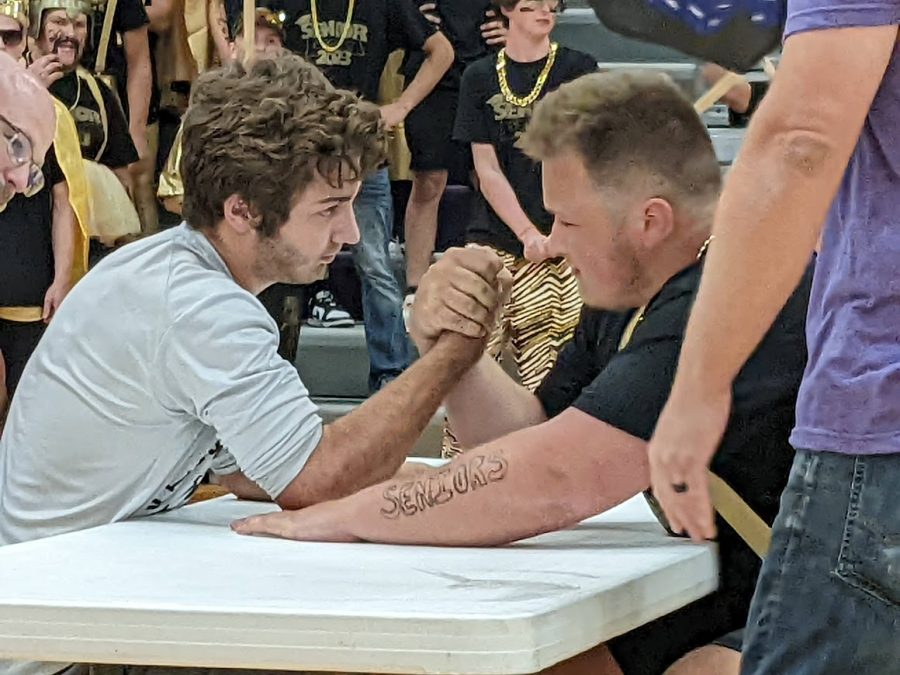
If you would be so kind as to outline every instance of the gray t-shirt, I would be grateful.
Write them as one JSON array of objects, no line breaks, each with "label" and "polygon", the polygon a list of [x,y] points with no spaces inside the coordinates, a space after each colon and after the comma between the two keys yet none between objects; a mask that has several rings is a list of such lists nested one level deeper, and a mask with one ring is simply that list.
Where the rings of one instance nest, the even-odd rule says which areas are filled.
[{"label": "gray t-shirt", "polygon": [[[128,246],[104,260],[73,289],[46,332],[24,371],[0,445],[0,545],[11,544],[162,512],[184,504],[208,469],[227,474],[238,469],[276,498],[298,474],[322,437],[322,422],[295,368],[277,354],[278,328],[256,298],[236,284],[221,258],[204,235],[184,225]],[[0,673],[30,674],[55,673],[62,665],[0,662]]]},{"label": "gray t-shirt", "polygon": [[238,469],[276,498],[298,474],[320,441],[323,424],[294,367],[277,354],[278,328],[255,297],[237,285],[207,237],[185,225],[131,245],[104,260],[76,286],[61,307],[24,371],[0,446],[0,546],[166,511],[183,504],[209,468],[224,474]]}]

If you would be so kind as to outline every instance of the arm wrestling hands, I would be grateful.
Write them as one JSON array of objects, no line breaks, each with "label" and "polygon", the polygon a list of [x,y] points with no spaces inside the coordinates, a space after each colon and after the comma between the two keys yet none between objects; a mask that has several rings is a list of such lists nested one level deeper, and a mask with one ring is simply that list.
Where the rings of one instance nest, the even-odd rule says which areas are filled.
[{"label": "arm wrestling hands", "polygon": [[[448,250],[425,274],[417,292],[409,327],[410,334],[424,360],[430,352],[450,349],[467,353],[458,355],[470,365],[478,361],[483,352],[486,341],[496,322],[498,314],[508,295],[512,280],[499,257],[486,247],[472,246]],[[422,468],[411,464],[400,469],[400,473],[414,473]],[[376,403],[377,395],[368,404]]]},{"label": "arm wrestling hands", "polygon": [[[335,500],[390,477],[400,468],[409,451],[443,399],[473,365],[480,360],[500,307],[505,298],[512,280],[499,257],[486,247],[449,250],[423,278],[418,292],[410,329],[422,357],[405,372],[352,413],[326,426],[321,442],[303,469],[276,501],[284,509],[300,509],[321,501]],[[259,498],[243,490],[234,490],[240,498]]]},{"label": "arm wrestling hands", "polygon": [[479,246],[449,249],[424,275],[417,290],[408,328],[411,337],[421,355],[428,352],[442,333],[452,332],[473,338],[487,337],[493,329],[502,306],[508,296],[512,281],[511,275],[502,265],[500,258],[490,248]]}]

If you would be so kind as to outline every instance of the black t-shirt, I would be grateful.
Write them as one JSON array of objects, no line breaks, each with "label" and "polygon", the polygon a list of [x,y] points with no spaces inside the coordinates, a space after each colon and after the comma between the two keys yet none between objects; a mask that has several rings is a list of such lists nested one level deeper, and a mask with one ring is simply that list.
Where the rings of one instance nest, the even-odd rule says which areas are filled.
[{"label": "black t-shirt", "polygon": [[[480,26],[487,21],[485,14],[492,6],[491,0],[437,0],[437,12],[441,19],[440,31],[444,33],[453,46],[455,54],[454,63],[437,86],[455,90],[459,88],[463,72],[467,66],[486,56],[491,50],[481,36]],[[403,68],[403,73],[408,83],[415,77],[424,60],[424,53],[420,51],[408,52]],[[434,0],[414,0],[419,7]]]},{"label": "black t-shirt", "polygon": [[52,244],[52,186],[66,180],[57,162],[53,146],[47,153],[43,167],[45,186],[39,193],[30,198],[17,194],[0,214],[0,307],[31,307],[43,305],[44,297],[54,278],[54,260]]},{"label": "black t-shirt", "polygon": [[[515,144],[525,130],[532,113],[532,107],[522,108],[507,102],[501,92],[496,67],[496,57],[492,55],[475,62],[466,69],[461,84],[458,112],[454,129],[454,140],[470,144],[489,144],[494,147],[502,170],[516,194],[520,204],[535,226],[545,234],[549,233],[554,218],[543,207],[541,167],[526,156]],[[477,210],[467,231],[468,242],[487,244],[520,257],[524,254],[522,245],[506,224],[491,208],[481,196],[477,204]],[[553,66],[538,100],[564,83],[597,70],[596,59],[586,54],[560,46]],[[533,63],[520,63],[507,60],[507,78],[511,89],[517,96],[525,96],[532,90],[546,62],[546,58]]]},{"label": "black t-shirt", "polygon": [[[127,64],[122,34],[141,28],[150,23],[145,10],[143,0],[117,0],[112,26],[112,33],[107,54],[106,72],[115,77],[118,92],[124,111],[128,116],[127,85]],[[95,12],[91,27],[91,44],[86,46],[82,64],[90,70],[94,70],[97,48],[98,48],[106,13],[105,10]]]},{"label": "black t-shirt", "polygon": [[124,113],[116,96],[99,78],[95,78],[100,91],[106,113],[108,126],[108,135],[105,148],[98,161],[97,155],[107,134],[104,132],[99,104],[95,99],[87,82],[72,71],[50,87],[51,93],[69,108],[77,127],[82,156],[88,159],[97,161],[113,169],[124,167],[138,160],[138,154],[133,144]]},{"label": "black t-shirt", "polygon": [[[283,9],[286,15],[284,26],[284,41],[286,47],[317,65],[335,86],[355,91],[370,101],[377,100],[380,79],[389,55],[396,49],[421,50],[425,42],[435,31],[419,11],[413,0],[357,0],[346,39],[337,51],[330,53],[323,49],[316,37],[312,23],[310,0],[277,0],[270,5],[274,10]],[[338,45],[345,26],[349,0],[317,0],[316,4],[320,26],[320,35],[325,44],[331,46]]]},{"label": "black t-shirt", "polygon": [[[686,325],[703,267],[697,263],[672,278],[652,301],[625,349],[618,351],[619,343],[632,312],[616,313],[585,308],[573,339],[562,348],[556,363],[536,393],[550,418],[571,406],[636,437],[649,440],[669,394],[676,368]],[[788,439],[794,424],[794,408],[806,361],[805,320],[813,271],[812,263],[764,339],[736,378],[733,390],[733,410],[723,440],[712,462],[712,470],[723,479],[769,524],[773,523],[794,455]],[[721,590],[749,603],[761,561],[722,519],[718,518]]]}]

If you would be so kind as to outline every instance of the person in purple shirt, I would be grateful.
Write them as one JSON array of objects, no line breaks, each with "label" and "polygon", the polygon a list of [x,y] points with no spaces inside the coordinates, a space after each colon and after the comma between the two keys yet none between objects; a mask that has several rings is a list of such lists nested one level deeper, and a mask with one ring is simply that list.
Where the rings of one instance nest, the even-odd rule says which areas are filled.
[{"label": "person in purple shirt", "polygon": [[809,357],[797,405],[795,427],[791,439],[797,454],[757,587],[744,639],[742,673],[897,673],[900,663],[900,261],[900,0],[789,0],[782,62],[770,91],[750,125],[746,141],[721,198],[704,275],[688,327],[675,382],[649,448],[653,489],[674,528],[700,540],[715,536],[706,470],[729,416],[733,380],[799,280],[821,233],[822,241],[810,302],[807,326]]}]

